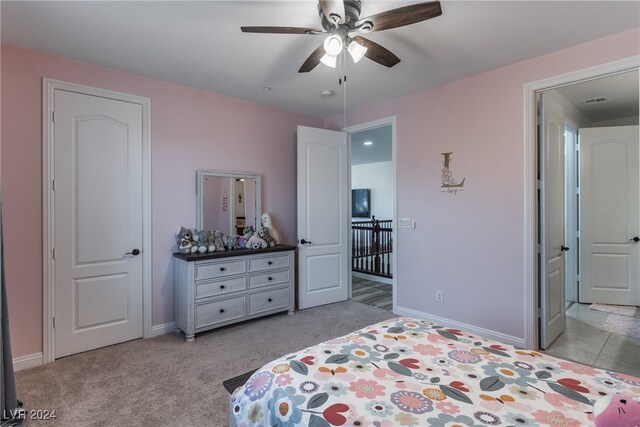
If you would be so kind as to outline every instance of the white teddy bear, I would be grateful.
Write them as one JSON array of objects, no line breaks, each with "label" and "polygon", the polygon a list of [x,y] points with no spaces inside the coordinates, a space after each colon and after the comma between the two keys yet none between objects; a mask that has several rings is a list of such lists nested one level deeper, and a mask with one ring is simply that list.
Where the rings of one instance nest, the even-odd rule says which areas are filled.
[{"label": "white teddy bear", "polygon": [[261,216],[261,220],[263,228],[267,229],[268,233],[274,241],[276,245],[280,244],[282,239],[280,234],[273,224],[273,221],[269,213],[265,213]]}]

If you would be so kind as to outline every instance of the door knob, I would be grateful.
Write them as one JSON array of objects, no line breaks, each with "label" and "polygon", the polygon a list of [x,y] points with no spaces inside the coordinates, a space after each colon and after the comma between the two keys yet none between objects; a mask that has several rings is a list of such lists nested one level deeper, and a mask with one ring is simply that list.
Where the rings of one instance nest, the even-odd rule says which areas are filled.
[{"label": "door knob", "polygon": [[561,247],[561,251],[568,251],[569,249],[570,248],[563,245]]},{"label": "door knob", "polygon": [[300,243],[303,244],[310,244],[313,242],[308,241],[303,238],[303,239],[300,240]]},{"label": "door knob", "polygon": [[125,253],[125,255],[131,255],[136,256],[140,254],[140,250],[136,248],[137,249],[134,249],[130,252]]},{"label": "door knob", "polygon": [[640,237],[636,236],[628,240],[631,242],[637,243],[640,242]]}]

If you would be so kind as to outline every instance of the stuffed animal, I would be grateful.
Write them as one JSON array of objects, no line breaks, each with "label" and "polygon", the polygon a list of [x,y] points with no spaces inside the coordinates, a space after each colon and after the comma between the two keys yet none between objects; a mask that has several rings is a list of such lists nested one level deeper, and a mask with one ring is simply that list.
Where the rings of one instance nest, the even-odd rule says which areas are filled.
[{"label": "stuffed animal", "polygon": [[267,243],[260,237],[256,234],[254,234],[248,241],[246,247],[252,249],[256,249],[267,248]]},{"label": "stuffed animal", "polygon": [[277,244],[266,228],[262,228],[258,233],[258,236],[264,240],[267,244],[269,247],[273,247]]},{"label": "stuffed animal", "polygon": [[217,252],[218,251],[225,251],[224,239],[224,234],[222,231],[218,230],[214,230],[213,232],[214,236],[214,244]]},{"label": "stuffed animal", "polygon": [[191,247],[191,253],[198,253],[198,244],[197,240],[198,238],[195,229],[190,229],[191,237],[192,246]]},{"label": "stuffed animal", "polygon": [[238,243],[241,249],[245,249],[247,246],[248,239],[243,236],[238,236]]},{"label": "stuffed animal", "polygon": [[216,251],[216,247],[214,242],[215,238],[214,233],[213,231],[208,231],[207,242],[208,253],[209,252],[214,252]]},{"label": "stuffed animal", "polygon": [[274,226],[273,221],[269,213],[264,213],[261,218],[262,226],[268,230],[269,234],[275,242],[275,246],[281,243],[281,235],[278,230]]},{"label": "stuffed animal", "polygon": [[208,244],[209,236],[209,231],[205,230],[200,230],[195,233],[195,235],[199,253],[205,253],[207,252],[209,248]]},{"label": "stuffed animal", "polygon": [[225,240],[225,244],[226,248],[232,250],[239,249],[240,245],[238,239],[239,236],[235,235],[233,236],[226,236]]},{"label": "stuffed animal", "polygon": [[184,253],[192,253],[193,241],[192,239],[193,237],[192,231],[184,227],[180,227],[176,232],[176,240],[179,247],[179,252]]},{"label": "stuffed animal", "polygon": [[255,228],[252,226],[248,226],[243,229],[243,237],[248,241],[255,232]]},{"label": "stuffed animal", "polygon": [[630,393],[617,393],[605,396],[595,401],[593,414],[595,418],[594,421],[596,427],[635,427],[640,426],[640,397]]}]

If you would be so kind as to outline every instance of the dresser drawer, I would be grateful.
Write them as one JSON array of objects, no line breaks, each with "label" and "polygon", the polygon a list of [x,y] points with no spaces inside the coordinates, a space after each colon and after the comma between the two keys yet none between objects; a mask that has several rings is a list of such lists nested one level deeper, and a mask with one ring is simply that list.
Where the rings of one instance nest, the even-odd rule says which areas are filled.
[{"label": "dresser drawer", "polygon": [[243,258],[242,260],[237,260],[212,263],[206,263],[198,264],[195,269],[195,280],[198,281],[229,276],[239,274],[245,273],[245,262]]},{"label": "dresser drawer", "polygon": [[235,319],[240,318],[245,316],[245,296],[241,294],[241,296],[228,299],[201,304],[196,304],[195,309],[195,328],[198,329],[202,327]]},{"label": "dresser drawer", "polygon": [[249,288],[253,288],[265,286],[281,284],[288,283],[290,280],[290,270],[284,270],[286,271],[271,272],[249,276]]},{"label": "dresser drawer", "polygon": [[246,289],[246,277],[240,277],[212,282],[200,283],[196,285],[196,298],[201,298],[211,296],[220,295],[232,292],[241,291]]},{"label": "dresser drawer", "polygon": [[251,315],[262,312],[269,311],[280,308],[285,309],[289,307],[289,298],[290,288],[281,288],[279,289],[253,293],[249,295],[249,314]]},{"label": "dresser drawer", "polygon": [[271,269],[275,269],[289,266],[289,255],[273,255],[275,256],[264,257],[249,259],[249,270],[250,272],[266,270]]}]

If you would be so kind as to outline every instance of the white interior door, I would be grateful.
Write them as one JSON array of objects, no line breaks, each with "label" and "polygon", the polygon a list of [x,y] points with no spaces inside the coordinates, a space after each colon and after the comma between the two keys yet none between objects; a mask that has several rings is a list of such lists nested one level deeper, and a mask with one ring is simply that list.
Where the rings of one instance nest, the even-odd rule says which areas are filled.
[{"label": "white interior door", "polygon": [[142,105],[56,89],[54,96],[54,174],[55,322],[55,358],[141,337],[143,332],[142,315],[142,256],[137,256],[142,249]]},{"label": "white interior door", "polygon": [[565,214],[564,201],[564,114],[562,108],[552,97],[542,95],[540,103],[542,122],[541,129],[540,158],[540,169],[542,180],[540,200],[540,217],[542,228],[540,235],[541,245],[540,270],[540,345],[542,349],[547,348],[565,329],[565,289],[564,270],[565,266],[564,253],[566,249],[564,243],[565,234],[564,229]]},{"label": "white interior door", "polygon": [[640,305],[640,244],[633,239],[640,237],[639,192],[639,139],[638,126],[622,126],[616,127],[580,129],[580,170],[581,194],[580,198],[581,236],[580,266],[581,271],[580,294],[580,302],[631,305]]},{"label": "white interior door", "polygon": [[348,234],[349,228],[348,207],[349,197],[347,133],[299,126],[297,138],[297,210],[298,246],[298,305],[300,309],[346,300],[348,296],[349,272]]}]

